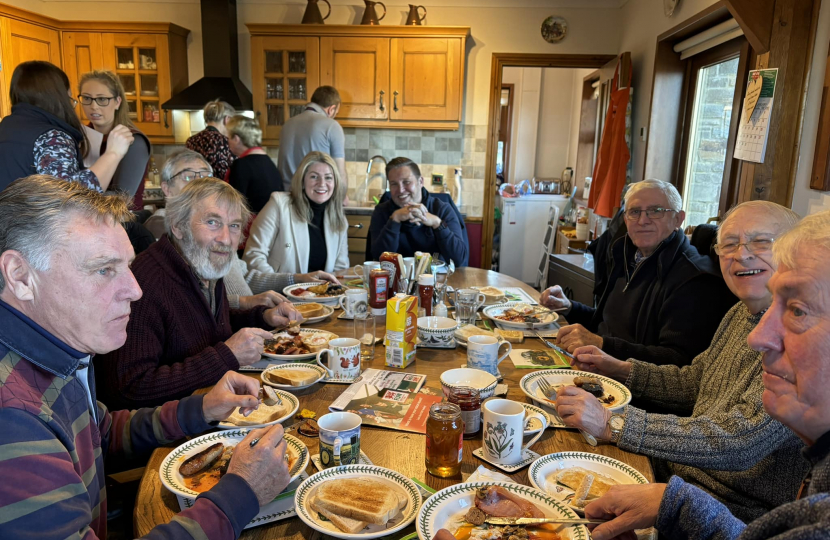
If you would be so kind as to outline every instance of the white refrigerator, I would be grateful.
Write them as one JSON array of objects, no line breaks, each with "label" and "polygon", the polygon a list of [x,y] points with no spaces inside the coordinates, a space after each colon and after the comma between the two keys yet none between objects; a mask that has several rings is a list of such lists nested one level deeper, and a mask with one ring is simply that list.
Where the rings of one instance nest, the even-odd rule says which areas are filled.
[{"label": "white refrigerator", "polygon": [[499,198],[499,206],[502,213],[499,260],[499,272],[531,284],[535,283],[542,254],[542,245],[552,206],[557,205],[561,216],[569,198],[563,195],[532,194],[517,198]]}]

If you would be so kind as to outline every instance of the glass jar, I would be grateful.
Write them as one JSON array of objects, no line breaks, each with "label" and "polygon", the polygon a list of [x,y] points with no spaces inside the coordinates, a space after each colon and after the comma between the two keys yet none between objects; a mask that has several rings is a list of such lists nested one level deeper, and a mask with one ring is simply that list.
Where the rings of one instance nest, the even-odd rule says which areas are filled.
[{"label": "glass jar", "polygon": [[461,468],[463,445],[463,422],[461,418],[461,410],[457,404],[440,402],[432,405],[426,425],[426,451],[425,464],[428,472],[433,475],[444,478],[459,475]]},{"label": "glass jar", "polygon": [[472,438],[479,432],[481,425],[481,402],[479,390],[471,387],[458,387],[450,390],[450,394],[448,398],[448,402],[458,405],[461,411],[461,416],[464,423],[464,438]]}]

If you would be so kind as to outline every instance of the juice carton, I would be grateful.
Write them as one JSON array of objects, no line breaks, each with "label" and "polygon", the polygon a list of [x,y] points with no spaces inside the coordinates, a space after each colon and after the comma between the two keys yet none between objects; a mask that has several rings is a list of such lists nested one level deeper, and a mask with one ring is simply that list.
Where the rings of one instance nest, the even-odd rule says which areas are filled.
[{"label": "juice carton", "polygon": [[389,367],[404,368],[415,361],[415,353],[417,334],[417,318],[418,300],[416,296],[398,294],[387,301],[386,326],[386,334],[384,342],[386,349],[385,365]]}]

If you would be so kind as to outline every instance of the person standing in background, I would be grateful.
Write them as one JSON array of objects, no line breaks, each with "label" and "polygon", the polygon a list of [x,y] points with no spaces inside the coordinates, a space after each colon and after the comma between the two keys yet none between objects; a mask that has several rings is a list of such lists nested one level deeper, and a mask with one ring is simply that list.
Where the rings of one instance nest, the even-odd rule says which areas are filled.
[{"label": "person standing in background", "polygon": [[[144,144],[133,143],[117,168],[107,191],[124,191],[134,198],[134,206],[139,209],[143,207],[144,180],[151,152],[151,145],[148,138],[136,128],[129,116],[129,110],[124,89],[118,77],[110,71],[93,71],[83,75],[80,80],[78,97],[86,117],[90,122],[88,127],[103,135],[99,155],[105,155],[109,133],[117,126],[127,126],[136,141],[140,141]],[[85,162],[91,165],[89,158]]]},{"label": "person standing in background", "polygon": [[332,157],[337,165],[340,179],[344,186],[348,186],[348,180],[345,168],[345,137],[343,129],[334,119],[339,111],[341,100],[339,92],[333,86],[321,86],[316,89],[304,111],[286,121],[281,130],[281,141],[278,158],[278,167],[283,179],[292,179],[301,162],[311,152],[321,152]]},{"label": "person standing in background", "polygon": [[257,120],[242,115],[238,115],[231,118],[227,123],[228,138],[230,149],[237,159],[233,162],[225,179],[236,189],[246,197],[250,209],[254,216],[259,213],[268,201],[272,192],[283,191],[283,181],[279,171],[272,160],[261,146],[262,140],[262,131]]},{"label": "person standing in background", "polygon": [[206,128],[186,140],[186,148],[197,152],[204,156],[213,169],[215,177],[224,179],[235,158],[229,147],[226,125],[230,118],[236,114],[235,109],[225,101],[215,100],[205,105],[203,111]]},{"label": "person standing in background", "polygon": [[129,149],[134,137],[126,126],[115,126],[109,134],[107,151],[87,170],[82,160],[90,148],[81,123],[74,109],[76,102],[71,96],[70,80],[61,69],[48,62],[40,61],[28,61],[18,65],[13,72],[9,91],[12,113],[0,121],[0,183],[0,192],[14,180],[36,174],[46,174],[99,191],[107,189],[119,163]]}]

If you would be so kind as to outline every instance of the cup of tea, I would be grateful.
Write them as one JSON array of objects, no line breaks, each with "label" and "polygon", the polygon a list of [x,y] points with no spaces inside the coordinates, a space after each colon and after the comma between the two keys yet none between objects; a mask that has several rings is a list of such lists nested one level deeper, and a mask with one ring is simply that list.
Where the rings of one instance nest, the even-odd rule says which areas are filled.
[{"label": "cup of tea", "polygon": [[[353,338],[338,338],[329,341],[328,348],[322,350],[317,353],[316,362],[326,370],[330,379],[353,380],[360,374],[360,341]],[[328,359],[328,366],[321,361],[322,354],[326,354]]]},{"label": "cup of tea", "polygon": [[368,291],[365,289],[348,289],[340,299],[339,304],[348,318],[353,318],[357,316],[362,316],[366,314],[368,310]]},{"label": "cup of tea", "polygon": [[[518,463],[522,458],[523,452],[537,441],[543,433],[543,429],[539,430],[527,444],[522,444],[525,428],[527,411],[520,403],[505,399],[489,399],[482,405],[483,419],[482,429],[483,435],[483,450],[491,462],[508,465]],[[531,417],[539,416],[539,421],[546,424],[541,416],[534,412]]]},{"label": "cup of tea", "polygon": [[354,268],[354,274],[362,277],[364,285],[368,286],[369,279],[369,275],[373,269],[382,267],[378,261],[365,261],[360,265],[356,265]]},{"label": "cup of tea", "polygon": [[[467,342],[467,367],[485,371],[498,378],[502,376],[497,368],[499,364],[506,359],[512,350],[512,344],[506,341],[500,341],[496,337],[483,335],[476,335],[469,338]],[[507,347],[506,352],[499,357],[499,353],[503,345]]]},{"label": "cup of tea", "polygon": [[319,429],[319,439],[320,461],[323,468],[327,468],[341,465],[358,464],[360,460],[360,444],[361,418],[357,414],[346,412],[334,412],[323,415],[317,422]]}]

